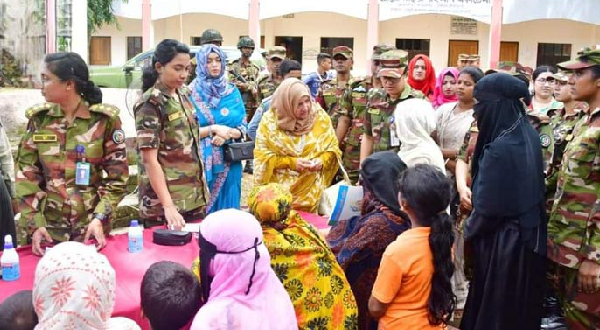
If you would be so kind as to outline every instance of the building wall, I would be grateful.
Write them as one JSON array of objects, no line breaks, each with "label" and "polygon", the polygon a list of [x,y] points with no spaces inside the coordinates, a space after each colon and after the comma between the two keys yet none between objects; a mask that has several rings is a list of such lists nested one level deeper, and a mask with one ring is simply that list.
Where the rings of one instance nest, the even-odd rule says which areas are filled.
[{"label": "building wall", "polygon": [[536,64],[538,43],[558,43],[571,44],[572,56],[575,56],[578,51],[583,47],[598,43],[600,39],[600,34],[594,32],[598,29],[595,25],[561,19],[557,20],[539,20],[524,22],[516,24],[503,25],[502,30],[502,39],[505,41],[519,41],[519,62],[526,66],[535,67]]},{"label": "building wall", "polygon": [[113,25],[109,26],[105,26],[91,35],[94,36],[111,37],[111,66],[119,66],[124,64],[128,60],[127,55],[127,37],[142,36],[142,25],[141,20],[135,19],[119,18],[118,20],[120,29]]},{"label": "building wall", "polygon": [[[275,45],[275,36],[303,36],[303,72],[315,71],[316,60],[314,55],[320,51],[320,37],[354,37],[355,74],[364,74],[370,52],[366,48],[367,21],[333,13],[311,12],[309,13],[296,13],[293,18],[280,17],[261,20],[261,33],[265,38],[265,49]],[[397,38],[430,39],[430,57],[438,70],[446,66],[449,49],[449,40],[478,40],[482,66],[486,68],[489,61],[489,25],[479,22],[476,35],[458,35],[450,34],[451,15],[427,14],[379,22],[379,42],[394,45]],[[567,20],[538,20],[502,26],[502,41],[519,42],[519,62],[526,66],[535,67],[537,55],[537,44],[540,42],[572,44],[573,57],[580,48],[593,44],[600,44],[600,26]],[[207,28],[217,28],[224,36],[224,45],[235,45],[239,36],[247,34],[247,21],[220,15],[206,14],[186,14],[182,16],[183,24],[182,33],[180,29],[179,16],[153,21],[154,45],[164,38],[175,38],[189,44],[192,36],[199,36]],[[127,59],[126,36],[141,36],[141,20],[120,18],[121,31],[111,27],[106,27],[95,33],[94,36],[111,36],[112,58],[112,65],[122,65]]]},{"label": "building wall", "polygon": [[238,19],[220,15],[208,14],[187,14],[181,15],[181,26],[179,16],[175,16],[154,21],[154,45],[166,38],[172,38],[177,39],[189,45],[192,37],[200,37],[203,31],[209,28],[213,28],[219,30],[223,37],[224,41],[223,45],[231,46],[235,46],[240,36],[247,35],[248,27],[247,20]]},{"label": "building wall", "polygon": [[315,54],[320,52],[321,37],[337,37],[354,38],[353,42],[354,58],[354,71],[358,74],[364,74],[365,70],[366,56],[366,40],[367,22],[364,20],[334,13],[316,12],[308,13],[296,13],[293,18],[285,18],[281,17],[261,20],[261,32],[265,37],[265,46],[268,47],[274,46],[276,36],[299,36],[303,37],[303,72],[310,72],[315,71],[317,66]]}]

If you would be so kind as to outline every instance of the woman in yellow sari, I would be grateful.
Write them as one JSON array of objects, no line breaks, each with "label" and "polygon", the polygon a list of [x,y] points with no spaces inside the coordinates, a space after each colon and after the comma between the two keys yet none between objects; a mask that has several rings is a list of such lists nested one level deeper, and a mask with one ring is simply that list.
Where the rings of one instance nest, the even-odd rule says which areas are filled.
[{"label": "woman in yellow sari", "polygon": [[249,210],[261,224],[263,231],[263,242],[269,251],[271,266],[289,294],[296,313],[299,330],[319,329],[342,330],[358,330],[358,308],[351,289],[344,272],[337,262],[336,258],[320,235],[295,211],[291,210],[292,196],[286,187],[279,184],[272,183],[267,185],[257,186],[250,192],[248,199]]},{"label": "woman in yellow sari", "polygon": [[282,82],[273,97],[272,108],[263,116],[257,133],[254,154],[254,178],[256,186],[271,183],[278,183],[289,187],[292,195],[292,209],[309,212],[316,213],[323,188],[329,186],[338,169],[338,159],[341,155],[337,139],[328,115],[319,105],[311,101],[309,88],[301,81],[295,78],[288,78]]}]

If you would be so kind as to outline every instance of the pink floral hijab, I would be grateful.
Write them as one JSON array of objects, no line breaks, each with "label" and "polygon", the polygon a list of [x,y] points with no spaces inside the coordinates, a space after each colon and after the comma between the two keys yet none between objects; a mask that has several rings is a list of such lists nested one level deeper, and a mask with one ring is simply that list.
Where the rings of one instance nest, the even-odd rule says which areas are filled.
[{"label": "pink floral hijab", "polygon": [[95,248],[76,242],[65,242],[59,244],[48,252],[40,261],[36,269],[33,292],[33,304],[39,319],[39,323],[34,330],[50,330],[54,329],[73,330],[140,330],[139,326],[133,321],[125,318],[111,318],[115,301],[116,276],[115,271],[104,256],[96,252]]}]

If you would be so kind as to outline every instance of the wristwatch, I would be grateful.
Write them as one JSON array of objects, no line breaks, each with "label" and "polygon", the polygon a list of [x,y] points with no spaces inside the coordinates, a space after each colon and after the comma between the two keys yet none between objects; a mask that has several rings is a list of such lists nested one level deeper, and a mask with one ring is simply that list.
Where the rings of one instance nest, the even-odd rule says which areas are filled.
[{"label": "wristwatch", "polygon": [[102,213],[94,213],[94,219],[96,219],[100,220],[103,225],[106,223],[107,219],[107,218],[106,214]]}]

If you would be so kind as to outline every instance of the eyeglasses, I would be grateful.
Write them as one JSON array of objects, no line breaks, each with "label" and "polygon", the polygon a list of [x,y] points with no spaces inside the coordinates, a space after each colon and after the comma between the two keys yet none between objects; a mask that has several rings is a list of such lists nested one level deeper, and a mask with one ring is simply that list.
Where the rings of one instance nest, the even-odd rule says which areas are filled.
[{"label": "eyeglasses", "polygon": [[552,77],[547,77],[549,78],[540,78],[535,81],[543,85],[547,83],[551,85],[555,83],[556,81],[556,79]]}]

